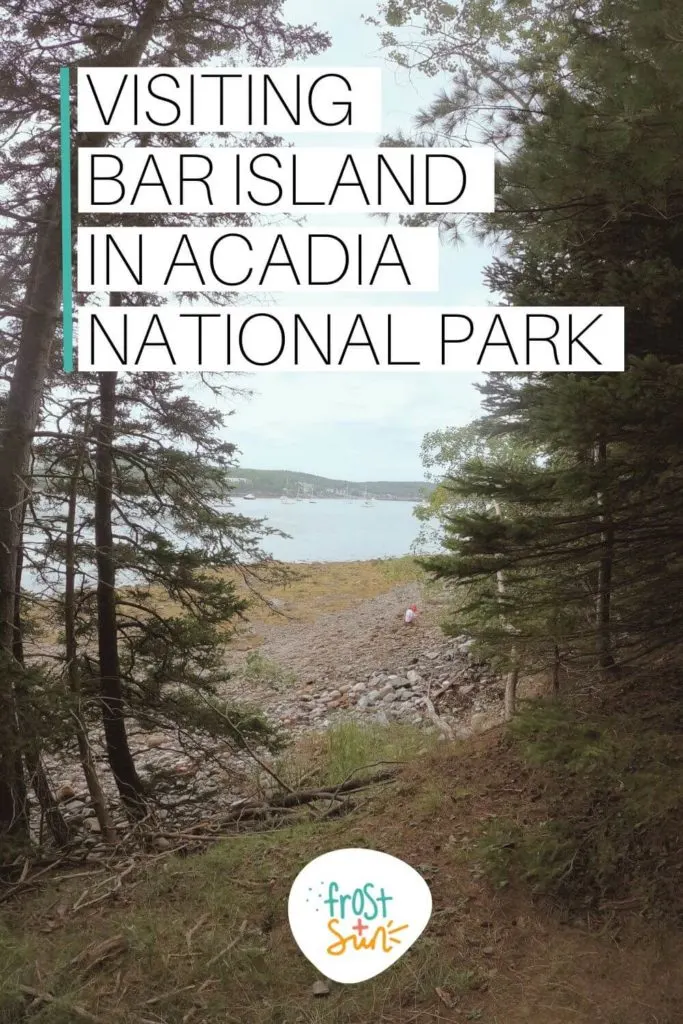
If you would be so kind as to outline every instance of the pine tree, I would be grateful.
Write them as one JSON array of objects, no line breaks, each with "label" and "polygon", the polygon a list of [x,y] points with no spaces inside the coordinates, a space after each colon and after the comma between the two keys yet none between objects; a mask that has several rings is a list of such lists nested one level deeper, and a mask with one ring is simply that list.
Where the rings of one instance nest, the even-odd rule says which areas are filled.
[{"label": "pine tree", "polygon": [[[471,220],[481,237],[498,241],[500,252],[485,276],[492,290],[514,305],[625,305],[629,367],[625,374],[491,375],[484,389],[486,431],[519,438],[547,453],[540,465],[522,473],[474,463],[463,466],[456,483],[459,501],[505,501],[508,514],[458,512],[449,524],[445,554],[430,561],[433,571],[448,581],[479,583],[475,612],[481,633],[499,653],[507,647],[500,626],[497,573],[504,572],[506,617],[516,630],[516,647],[532,662],[557,659],[557,650],[606,672],[660,650],[672,651],[681,625],[679,451],[681,379],[680,334],[683,270],[681,161],[683,141],[681,7],[675,3],[595,2],[576,12],[549,4],[534,5],[532,24],[524,7],[484,8],[478,3],[443,4],[389,1],[383,8],[399,63],[422,59],[429,70],[444,67],[453,72],[453,86],[418,117],[423,139],[434,133],[495,144],[499,150],[497,213]],[[401,34],[411,17],[418,19],[417,35]],[[467,35],[479,17],[475,43]],[[459,228],[446,216],[445,227]]]},{"label": "pine tree", "polygon": [[[40,418],[46,380],[56,380],[59,300],[61,291],[58,68],[77,65],[198,64],[217,58],[273,65],[314,53],[327,45],[327,37],[306,26],[287,26],[280,17],[281,0],[255,0],[227,5],[214,0],[176,4],[158,0],[93,3],[77,0],[67,10],[62,3],[34,4],[6,3],[0,10],[3,20],[0,132],[5,151],[0,176],[3,187],[2,215],[10,224],[0,262],[0,296],[6,325],[3,336],[3,363],[9,386],[3,398],[0,453],[0,649],[11,659],[15,631],[16,573],[21,541],[21,510],[29,475],[31,443]],[[11,671],[0,675],[0,833],[25,829],[25,789],[20,755],[22,747]],[[107,135],[80,136],[80,145],[106,145]]]}]

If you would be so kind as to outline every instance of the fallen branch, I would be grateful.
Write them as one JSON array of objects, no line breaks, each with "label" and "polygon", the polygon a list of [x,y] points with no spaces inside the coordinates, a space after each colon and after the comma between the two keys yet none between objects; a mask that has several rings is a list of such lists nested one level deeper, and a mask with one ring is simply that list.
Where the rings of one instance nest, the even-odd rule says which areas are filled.
[{"label": "fallen branch", "polygon": [[237,934],[232,941],[206,964],[206,969],[209,969],[213,966],[228,952],[233,948],[242,937],[246,929],[247,921],[248,920],[244,919]]},{"label": "fallen branch", "polygon": [[13,885],[9,890],[0,896],[0,904],[9,900],[18,892],[34,884],[37,879],[54,869],[64,862],[67,856],[62,856],[32,875],[29,874],[29,861],[27,860],[23,867],[21,876],[18,882]]},{"label": "fallen branch", "polygon": [[172,990],[147,1000],[144,1004],[146,1006],[152,1006],[182,993],[195,989],[196,985],[193,984]]},{"label": "fallen branch", "polygon": [[83,968],[86,974],[93,970],[107,960],[123,953],[128,949],[128,941],[122,932],[105,941],[88,947],[71,960],[70,967]]},{"label": "fallen branch", "polygon": [[454,740],[454,734],[451,728],[437,713],[431,700],[427,697],[423,697],[422,699],[427,711],[428,716],[440,732],[450,740]]},{"label": "fallen branch", "polygon": [[[92,870],[59,875],[60,881],[110,872],[82,891],[71,908],[72,913],[97,905],[117,895],[123,887],[123,881],[136,870],[178,853],[231,836],[238,837],[242,834],[238,827],[241,823],[264,822],[278,826],[267,831],[275,831],[294,817],[303,806],[319,803],[328,804],[319,813],[319,820],[344,814],[353,809],[355,805],[344,797],[394,780],[399,762],[376,762],[393,766],[375,774],[352,778],[356,773],[376,766],[370,765],[357,769],[339,785],[293,791],[288,787],[287,792],[276,794],[268,802],[244,800],[230,812],[206,819],[177,832],[144,828],[142,821],[136,824],[134,831],[141,842],[156,838],[163,838],[174,843],[170,848],[154,855],[143,855],[129,848],[129,857],[117,865],[112,863]],[[10,899],[18,892],[33,885],[36,880],[69,860],[66,854],[50,862],[33,875],[24,863],[22,871],[22,879],[0,896],[0,904]],[[74,862],[74,867],[83,863],[81,858]],[[150,815],[147,820],[152,825]]]},{"label": "fallen branch", "polygon": [[[48,1004],[53,1004],[59,1001],[54,996],[49,993],[40,991],[28,986],[20,985],[19,990],[24,994],[30,996],[35,1000]],[[82,1019],[91,1022],[91,1024],[108,1024],[104,1019],[91,1013],[84,1008],[76,1004],[70,1004],[69,1010]]]},{"label": "fallen branch", "polygon": [[396,774],[395,770],[388,769],[383,772],[358,779],[350,779],[336,786],[323,789],[302,790],[273,798],[270,802],[271,807],[285,807],[296,806],[313,801],[335,797],[342,793],[353,792],[367,788],[375,784],[394,778]]}]

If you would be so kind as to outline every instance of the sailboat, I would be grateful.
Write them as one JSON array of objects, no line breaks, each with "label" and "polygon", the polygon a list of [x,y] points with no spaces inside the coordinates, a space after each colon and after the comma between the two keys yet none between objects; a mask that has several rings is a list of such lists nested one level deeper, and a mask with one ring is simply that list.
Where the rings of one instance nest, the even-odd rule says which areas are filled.
[{"label": "sailboat", "polygon": [[289,485],[289,477],[287,474],[285,481],[285,483],[281,497],[281,502],[285,504],[289,504],[294,502],[293,498],[289,497],[288,493]]},{"label": "sailboat", "polygon": [[363,504],[367,507],[374,507],[374,501],[372,498],[368,499],[368,492],[366,486],[364,496],[364,500]]}]

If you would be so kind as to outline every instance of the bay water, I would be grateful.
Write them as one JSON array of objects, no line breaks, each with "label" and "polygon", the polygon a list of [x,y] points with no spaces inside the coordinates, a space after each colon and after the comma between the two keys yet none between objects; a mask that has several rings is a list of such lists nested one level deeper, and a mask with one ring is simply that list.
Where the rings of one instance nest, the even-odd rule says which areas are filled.
[{"label": "bay water", "polygon": [[266,537],[261,544],[264,550],[278,560],[290,562],[350,561],[401,556],[410,553],[421,527],[414,515],[415,504],[407,501],[373,501],[367,506],[363,500],[326,499],[283,502],[279,499],[254,499],[234,498],[234,508],[241,514],[267,521],[267,525],[289,534],[291,538]]}]

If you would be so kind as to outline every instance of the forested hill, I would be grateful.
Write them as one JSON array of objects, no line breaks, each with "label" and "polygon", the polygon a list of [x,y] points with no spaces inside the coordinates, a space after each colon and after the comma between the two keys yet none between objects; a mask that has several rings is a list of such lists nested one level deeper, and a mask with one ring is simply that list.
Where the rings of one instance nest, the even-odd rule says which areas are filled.
[{"label": "forested hill", "polygon": [[366,493],[371,498],[390,500],[421,501],[429,492],[432,486],[423,481],[349,481],[318,476],[313,474],[284,470],[263,470],[240,467],[232,475],[237,496],[249,493],[257,497],[279,497],[284,494],[293,497],[299,494],[324,498],[364,497]]}]

